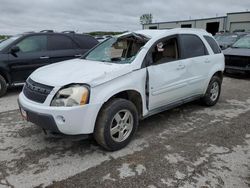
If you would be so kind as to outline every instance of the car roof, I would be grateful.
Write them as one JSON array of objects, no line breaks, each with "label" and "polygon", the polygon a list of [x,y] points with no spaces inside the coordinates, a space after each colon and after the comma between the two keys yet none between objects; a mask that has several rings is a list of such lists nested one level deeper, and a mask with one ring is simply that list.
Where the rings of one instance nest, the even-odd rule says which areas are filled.
[{"label": "car roof", "polygon": [[120,36],[126,35],[130,33],[135,33],[140,34],[152,39],[156,39],[157,38],[166,36],[174,34],[188,33],[192,34],[203,35],[208,35],[212,36],[211,34],[206,31],[202,29],[188,28],[173,28],[175,29],[161,30],[140,30],[132,32],[128,32],[121,35]]},{"label": "car roof", "polygon": [[88,36],[92,37],[91,35],[78,33],[66,32],[24,32],[26,33],[18,34],[18,36],[22,36],[37,35],[56,35],[54,34],[59,35],[74,36],[78,35],[83,36]]}]

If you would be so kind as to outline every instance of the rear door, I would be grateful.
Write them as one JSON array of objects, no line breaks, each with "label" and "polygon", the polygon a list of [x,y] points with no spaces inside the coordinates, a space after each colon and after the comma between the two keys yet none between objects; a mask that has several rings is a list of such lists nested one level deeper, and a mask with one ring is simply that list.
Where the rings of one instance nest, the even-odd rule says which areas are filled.
[{"label": "rear door", "polygon": [[20,51],[15,54],[9,54],[9,60],[8,65],[10,70],[12,81],[13,82],[24,82],[31,73],[38,68],[45,65],[49,64],[49,62],[47,58],[48,54],[47,45],[47,36],[45,35],[31,35],[33,36],[29,36],[25,37],[15,44],[15,45],[19,47]]},{"label": "rear door", "polygon": [[151,110],[179,101],[187,95],[187,77],[186,68],[184,62],[180,58],[178,36],[171,36],[158,42],[153,48],[152,52],[150,52],[152,57],[152,61],[151,66],[147,67],[148,72],[149,94],[149,99],[148,103],[149,107],[149,110]]},{"label": "rear door", "polygon": [[209,72],[210,69],[211,71],[211,66],[212,62],[207,49],[202,40],[198,35],[190,34],[180,34],[179,37],[180,37],[181,51],[181,58],[186,61],[184,61],[185,66],[187,71],[187,82],[188,86],[187,88],[188,92],[187,95],[189,96],[193,96],[202,94],[204,90],[204,86],[207,80]]},{"label": "rear door", "polygon": [[62,34],[52,34],[48,35],[48,50],[50,51],[49,55],[49,59],[50,63],[53,63],[71,59],[76,58],[78,54],[76,48],[77,50],[78,46],[69,36]]}]

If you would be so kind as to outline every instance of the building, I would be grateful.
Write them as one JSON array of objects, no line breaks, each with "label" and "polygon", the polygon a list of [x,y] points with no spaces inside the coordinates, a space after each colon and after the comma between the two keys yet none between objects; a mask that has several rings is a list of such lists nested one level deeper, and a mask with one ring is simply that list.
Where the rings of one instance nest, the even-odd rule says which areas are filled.
[{"label": "building", "polygon": [[250,32],[250,11],[246,12],[241,12],[229,13],[225,16],[220,17],[216,17],[201,19],[184,20],[180,21],[162,22],[147,24],[143,24],[143,29],[161,29],[182,28],[200,28],[204,29],[213,34],[217,33],[219,31],[227,31],[232,32],[242,30],[249,32]]}]

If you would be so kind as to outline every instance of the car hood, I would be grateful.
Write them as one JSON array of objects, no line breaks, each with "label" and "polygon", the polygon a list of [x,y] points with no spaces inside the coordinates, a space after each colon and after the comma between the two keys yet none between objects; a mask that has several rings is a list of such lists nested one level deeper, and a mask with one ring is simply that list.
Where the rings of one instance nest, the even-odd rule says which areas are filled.
[{"label": "car hood", "polygon": [[60,87],[66,85],[74,83],[81,83],[88,84],[93,87],[97,85],[101,84],[110,80],[128,73],[132,71],[130,64],[118,64],[102,62],[85,60],[81,59],[74,59],[66,61],[57,63],[40,68],[31,74],[30,78],[35,81],[42,84]]},{"label": "car hood", "polygon": [[239,56],[250,56],[250,49],[242,48],[227,48],[227,49],[223,51],[224,55],[228,55]]}]

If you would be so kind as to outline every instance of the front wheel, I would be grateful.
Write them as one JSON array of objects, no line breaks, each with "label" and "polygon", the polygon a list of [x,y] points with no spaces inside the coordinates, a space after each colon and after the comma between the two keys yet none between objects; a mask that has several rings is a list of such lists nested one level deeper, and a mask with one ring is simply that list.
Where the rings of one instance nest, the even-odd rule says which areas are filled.
[{"label": "front wheel", "polygon": [[211,79],[206,92],[204,96],[201,100],[204,105],[209,106],[213,106],[218,102],[221,91],[221,86],[222,80],[217,76],[213,76],[212,79]]},{"label": "front wheel", "polygon": [[3,79],[5,78],[0,75],[0,97],[1,97],[6,94],[7,90],[7,84],[5,79]]},{"label": "front wheel", "polygon": [[138,124],[138,113],[136,108],[134,104],[128,100],[122,99],[112,99],[104,105],[99,114],[97,120],[94,132],[94,137],[97,142],[106,149],[112,151],[118,150],[124,147],[129,143],[135,132],[137,128]]}]

